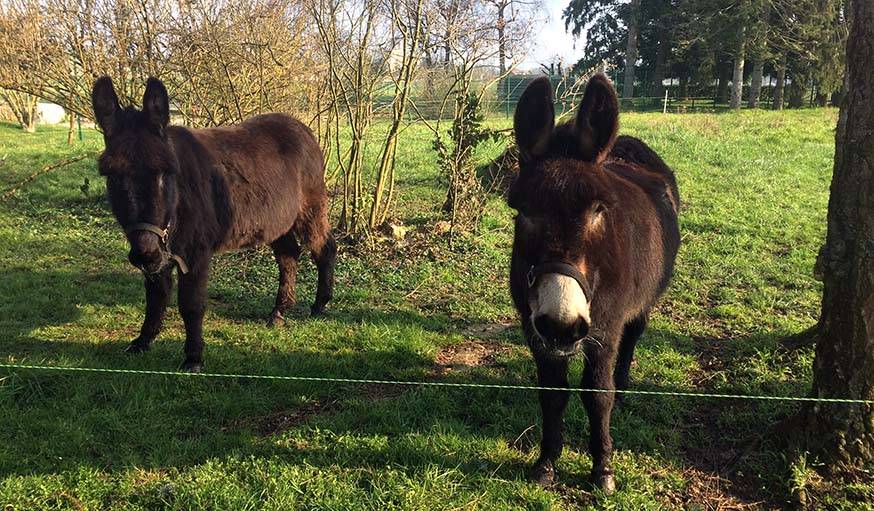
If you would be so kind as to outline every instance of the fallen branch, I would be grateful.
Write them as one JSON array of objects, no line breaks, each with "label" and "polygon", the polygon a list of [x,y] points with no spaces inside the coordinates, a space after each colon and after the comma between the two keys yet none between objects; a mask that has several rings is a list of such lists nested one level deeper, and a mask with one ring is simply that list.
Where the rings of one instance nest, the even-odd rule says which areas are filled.
[{"label": "fallen branch", "polygon": [[2,201],[6,201],[16,192],[20,189],[41,176],[59,168],[63,167],[93,156],[95,155],[91,153],[90,153],[57,162],[44,167],[40,170],[33,173],[4,192],[2,197]]}]

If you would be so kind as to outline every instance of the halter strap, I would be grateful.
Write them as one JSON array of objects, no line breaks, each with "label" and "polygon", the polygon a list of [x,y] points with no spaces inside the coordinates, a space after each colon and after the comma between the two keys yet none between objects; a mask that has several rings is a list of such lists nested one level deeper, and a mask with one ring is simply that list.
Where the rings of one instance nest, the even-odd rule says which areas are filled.
[{"label": "halter strap", "polygon": [[587,300],[591,303],[593,292],[591,286],[585,276],[574,265],[561,261],[547,261],[530,267],[527,276],[527,281],[529,288],[533,287],[538,277],[544,274],[560,274],[574,279],[580,286]]},{"label": "halter strap", "polygon": [[162,243],[166,244],[169,231],[169,225],[163,229],[154,224],[146,223],[136,223],[124,228],[126,234],[138,231],[145,231],[154,233],[161,239]]},{"label": "halter strap", "polygon": [[169,231],[170,223],[163,229],[156,225],[149,223],[139,222],[123,228],[126,234],[138,231],[143,231],[150,232],[157,235],[161,242],[162,248],[168,255],[170,259],[174,261],[179,270],[183,275],[188,273],[189,269],[184,260],[179,256],[171,252],[168,245],[169,239]]}]

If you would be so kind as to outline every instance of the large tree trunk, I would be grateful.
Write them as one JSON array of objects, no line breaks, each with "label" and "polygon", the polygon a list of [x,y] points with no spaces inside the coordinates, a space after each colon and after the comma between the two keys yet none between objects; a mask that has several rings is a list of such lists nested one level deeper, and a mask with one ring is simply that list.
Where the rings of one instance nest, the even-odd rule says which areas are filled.
[{"label": "large tree trunk", "polygon": [[627,43],[625,65],[623,90],[622,94],[623,98],[629,99],[633,97],[633,91],[635,75],[635,67],[638,56],[638,40],[640,0],[632,0],[629,7],[629,13]]},{"label": "large tree trunk", "polygon": [[772,108],[775,110],[779,110],[783,109],[785,85],[786,69],[786,58],[785,54],[776,65],[776,84],[774,92]]},{"label": "large tree trunk", "polygon": [[741,26],[738,36],[739,40],[734,60],[732,80],[731,97],[730,108],[736,110],[740,109],[742,101],[745,46],[744,35],[744,28]]},{"label": "large tree trunk", "polygon": [[[813,397],[874,400],[874,72],[874,1],[851,1],[852,24],[847,46],[847,92],[838,120],[834,169],[828,211],[827,238],[823,253],[824,292],[814,366]],[[874,406],[848,405],[819,403],[805,409],[802,422],[806,429],[807,447],[824,461],[858,466],[874,459]]]},{"label": "large tree trunk", "polygon": [[748,108],[758,108],[762,85],[764,62],[760,59],[758,59],[754,62],[751,77],[751,82],[749,91],[748,104]]}]

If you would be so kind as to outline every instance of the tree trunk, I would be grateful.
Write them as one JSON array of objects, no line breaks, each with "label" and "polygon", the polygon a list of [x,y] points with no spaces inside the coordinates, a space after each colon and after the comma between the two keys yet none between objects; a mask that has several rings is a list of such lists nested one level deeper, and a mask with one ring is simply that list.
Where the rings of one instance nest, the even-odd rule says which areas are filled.
[{"label": "tree trunk", "polygon": [[776,65],[776,84],[774,92],[772,108],[775,110],[782,110],[784,101],[785,80],[786,74],[786,58],[785,54]]},{"label": "tree trunk", "polygon": [[506,48],[505,27],[506,29],[505,10],[509,1],[510,0],[500,0],[497,6],[498,10],[498,16],[496,25],[498,36],[499,69],[500,75],[503,76],[506,72],[506,59],[507,53]]},{"label": "tree trunk", "polygon": [[729,91],[728,86],[731,70],[725,63],[717,64],[717,82],[716,99],[717,103],[723,104],[727,103]]},{"label": "tree trunk", "polygon": [[751,79],[751,83],[749,91],[748,106],[750,108],[758,108],[762,85],[764,63],[761,59],[757,59],[754,61]]},{"label": "tree trunk", "polygon": [[805,97],[807,93],[807,89],[804,85],[804,81],[800,77],[793,75],[791,78],[791,82],[789,86],[789,93],[788,108],[800,108],[804,106]]},{"label": "tree trunk", "polygon": [[665,67],[668,49],[668,33],[667,29],[659,24],[657,28],[658,32],[658,44],[656,58],[654,63],[653,76],[653,96],[660,98],[664,97],[664,83]]},{"label": "tree trunk", "polygon": [[[851,1],[852,21],[847,47],[847,92],[838,120],[834,169],[828,209],[827,234],[823,265],[824,289],[818,339],[813,367],[814,375],[812,396],[826,398],[844,398],[874,400],[874,72],[874,1]],[[874,406],[817,403],[802,410],[807,448],[830,464],[857,466],[874,459]]]},{"label": "tree trunk", "polygon": [[69,122],[69,126],[67,140],[67,145],[73,145],[74,140],[75,126],[75,116],[72,112],[68,112]]},{"label": "tree trunk", "polygon": [[744,29],[742,26],[738,37],[739,41],[734,61],[733,71],[730,108],[734,110],[739,110],[742,102],[744,62]]},{"label": "tree trunk", "polygon": [[638,57],[638,22],[640,6],[640,0],[631,0],[629,11],[628,29],[626,53],[623,90],[622,97],[628,99],[632,98],[633,94],[635,67]]}]

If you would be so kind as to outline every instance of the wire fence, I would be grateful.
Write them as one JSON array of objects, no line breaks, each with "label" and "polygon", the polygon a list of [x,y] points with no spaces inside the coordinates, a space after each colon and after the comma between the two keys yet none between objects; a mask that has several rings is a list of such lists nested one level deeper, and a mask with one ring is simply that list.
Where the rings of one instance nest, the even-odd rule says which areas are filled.
[{"label": "wire fence", "polygon": [[874,400],[793,396],[779,396],[744,394],[627,389],[612,389],[549,387],[508,384],[501,384],[466,382],[427,381],[402,381],[398,380],[280,375],[246,374],[189,372],[103,368],[17,364],[0,364],[0,368],[13,372],[20,371],[38,371],[78,373],[115,374],[146,376],[164,376],[188,378],[238,379],[351,384],[369,384],[422,387],[511,390],[522,391],[556,391],[580,393],[605,393],[631,395],[751,400],[766,401],[831,403],[874,406]]}]

